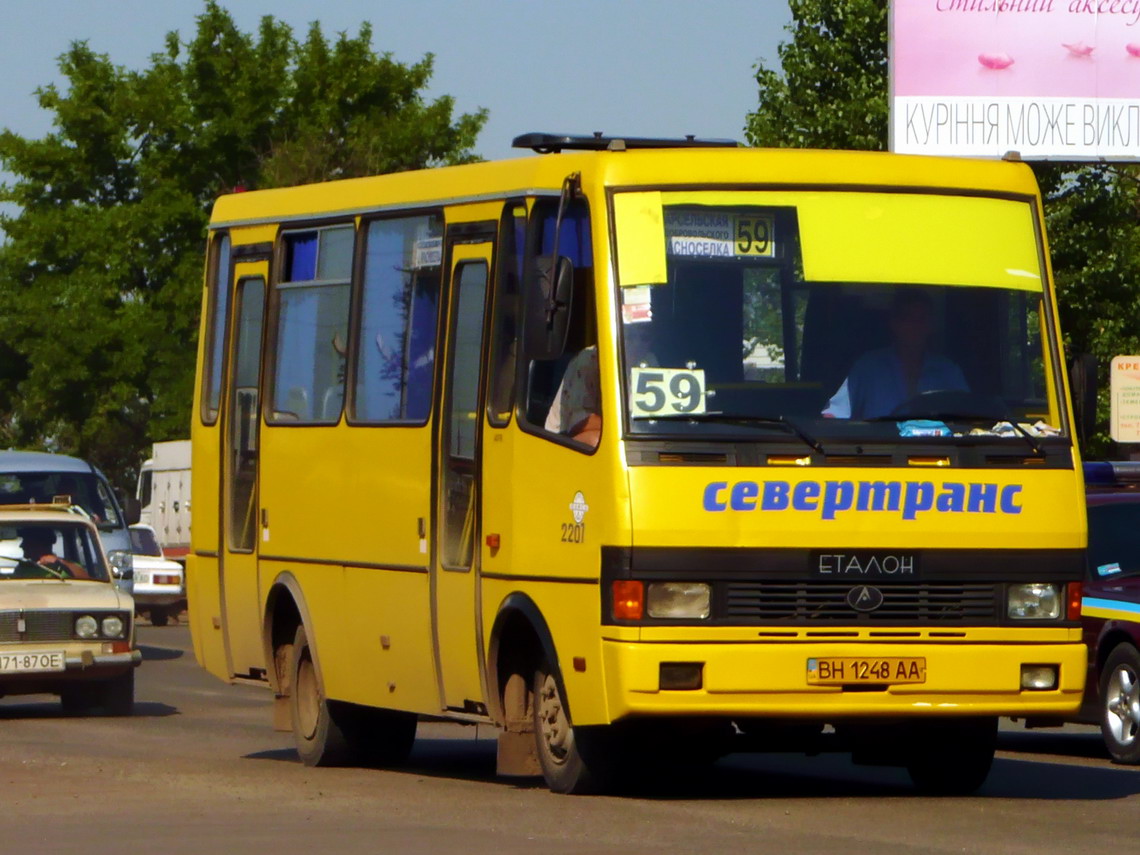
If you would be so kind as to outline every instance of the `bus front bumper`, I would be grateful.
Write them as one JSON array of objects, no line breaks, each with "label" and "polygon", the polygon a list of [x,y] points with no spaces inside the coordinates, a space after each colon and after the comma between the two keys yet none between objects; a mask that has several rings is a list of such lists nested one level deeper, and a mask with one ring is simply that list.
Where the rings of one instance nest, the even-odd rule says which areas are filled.
[{"label": "bus front bumper", "polygon": [[[856,716],[887,717],[937,715],[1014,715],[1043,714],[1063,716],[1076,712],[1081,703],[1087,666],[1087,648],[1082,643],[811,643],[653,643],[606,640],[603,645],[609,720],[646,715],[789,717],[823,720]],[[872,661],[918,659],[925,665],[924,682],[877,685],[810,685],[808,680],[809,660],[824,658]],[[662,689],[662,664],[686,663],[700,665],[700,689]],[[1046,690],[1021,689],[1023,665],[1052,665],[1057,667],[1057,686]]]}]

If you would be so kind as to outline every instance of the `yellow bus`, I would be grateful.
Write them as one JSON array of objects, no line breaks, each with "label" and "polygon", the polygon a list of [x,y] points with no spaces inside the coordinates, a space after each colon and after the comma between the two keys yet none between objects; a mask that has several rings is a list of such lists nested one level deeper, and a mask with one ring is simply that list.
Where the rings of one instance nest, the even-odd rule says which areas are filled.
[{"label": "yellow bus", "polygon": [[403,761],[422,716],[497,725],[500,774],[541,774],[557,792],[597,791],[636,773],[704,761],[733,750],[843,750],[866,762],[902,764],[923,789],[959,793],[981,785],[992,762],[998,716],[1067,716],[1080,705],[1087,659],[1078,623],[1085,530],[1083,494],[1038,190],[1027,165],[868,153],[754,150],[711,141],[524,135],[515,141],[539,156],[222,196],[212,211],[193,429],[193,530],[188,582],[195,655],[222,680],[262,682],[275,692],[274,725],[291,731],[306,764]]}]

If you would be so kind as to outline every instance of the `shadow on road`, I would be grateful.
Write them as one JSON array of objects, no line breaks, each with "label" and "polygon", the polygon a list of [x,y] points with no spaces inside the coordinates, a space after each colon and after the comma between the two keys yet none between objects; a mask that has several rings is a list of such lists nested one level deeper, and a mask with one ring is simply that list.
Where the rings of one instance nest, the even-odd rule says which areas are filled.
[{"label": "shadow on road", "polygon": [[[494,740],[456,739],[422,737],[417,739],[409,761],[393,771],[405,774],[502,784],[529,786],[539,784],[539,779],[518,779],[497,777],[495,773],[496,744]],[[283,748],[256,752],[244,755],[244,759],[299,763],[298,755],[293,748]]]},{"label": "shadow on road", "polygon": [[[925,798],[912,787],[905,769],[855,766],[845,754],[813,756],[767,754],[735,754],[710,767],[662,777],[625,788],[623,795],[662,800],[716,800],[837,798]],[[998,757],[986,785],[976,795],[983,798],[1071,801],[1124,799],[1140,793],[1140,775],[1137,770],[1107,764],[1092,766],[1016,758]],[[541,778],[502,778],[495,776],[495,740],[419,738],[408,763],[393,772],[408,775],[482,782],[515,788],[542,787]],[[1033,739],[1032,750],[1039,752],[1054,742],[1067,753],[1078,757],[1101,756],[1083,735],[1041,737],[1037,734],[1002,734],[1002,749],[1021,742],[1022,735]],[[293,749],[277,749],[246,755],[247,759],[299,762]]]},{"label": "shadow on road", "polygon": [[296,763],[300,761],[294,748],[284,748],[261,751],[243,755],[243,759],[260,760],[269,760]]},{"label": "shadow on road", "polygon": [[185,656],[185,651],[171,648],[153,646],[149,645],[139,645],[138,648],[142,654],[143,661],[161,661],[177,659]]},{"label": "shadow on road", "polygon": [[107,716],[94,712],[90,714],[68,714],[63,712],[58,699],[45,697],[41,700],[15,703],[6,703],[0,706],[0,720],[37,719],[60,719],[97,718],[106,720],[136,718],[160,718],[182,714],[178,708],[161,702],[143,701],[135,701],[132,716]]},{"label": "shadow on road", "polygon": [[1119,799],[1140,793],[1140,776],[1136,770],[1119,766],[1082,766],[1004,758],[997,760],[981,794],[993,797],[1050,800],[1096,800]]},{"label": "shadow on road", "polygon": [[999,732],[998,743],[999,750],[1023,753],[1055,755],[1056,756],[1107,760],[1109,756],[1102,737],[1099,733],[1030,732]]},{"label": "shadow on road", "polygon": [[161,702],[147,701],[135,703],[132,717],[163,717],[181,715],[181,711],[176,707]]}]

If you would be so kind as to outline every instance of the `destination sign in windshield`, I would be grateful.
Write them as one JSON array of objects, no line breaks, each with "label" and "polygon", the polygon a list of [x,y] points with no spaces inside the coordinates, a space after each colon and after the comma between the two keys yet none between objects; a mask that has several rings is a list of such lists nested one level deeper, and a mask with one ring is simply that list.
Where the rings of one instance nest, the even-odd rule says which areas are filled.
[{"label": "destination sign in windshield", "polygon": [[737,214],[714,209],[697,209],[669,208],[664,214],[668,254],[672,256],[729,259],[740,257],[771,258],[775,256],[774,218],[767,215]]}]

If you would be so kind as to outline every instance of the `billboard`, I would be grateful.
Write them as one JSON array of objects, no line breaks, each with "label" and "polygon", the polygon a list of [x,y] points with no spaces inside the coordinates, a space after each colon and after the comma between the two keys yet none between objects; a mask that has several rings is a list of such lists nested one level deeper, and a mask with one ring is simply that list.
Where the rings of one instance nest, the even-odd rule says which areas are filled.
[{"label": "billboard", "polygon": [[1113,440],[1119,443],[1140,443],[1140,355],[1119,355],[1112,358],[1110,378],[1111,388],[1110,435]]},{"label": "billboard", "polygon": [[1024,158],[1068,160],[1128,160],[1140,158],[1140,0],[892,0],[890,8],[891,150],[906,153],[998,157],[1016,151]]}]

